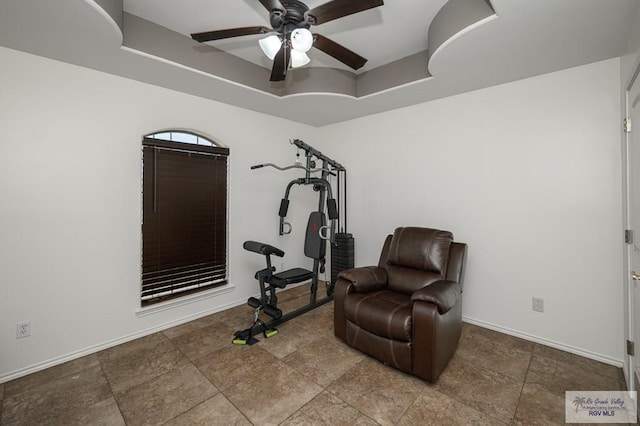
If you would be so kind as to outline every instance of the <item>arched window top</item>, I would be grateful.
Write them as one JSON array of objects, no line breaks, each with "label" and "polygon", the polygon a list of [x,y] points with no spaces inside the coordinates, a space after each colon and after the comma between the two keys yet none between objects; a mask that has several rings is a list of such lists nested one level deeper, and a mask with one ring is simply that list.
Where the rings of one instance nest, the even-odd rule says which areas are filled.
[{"label": "arched window top", "polygon": [[172,142],[186,143],[190,144],[211,147],[223,147],[223,146],[208,138],[190,131],[180,130],[168,130],[150,134],[145,136],[145,138]]}]

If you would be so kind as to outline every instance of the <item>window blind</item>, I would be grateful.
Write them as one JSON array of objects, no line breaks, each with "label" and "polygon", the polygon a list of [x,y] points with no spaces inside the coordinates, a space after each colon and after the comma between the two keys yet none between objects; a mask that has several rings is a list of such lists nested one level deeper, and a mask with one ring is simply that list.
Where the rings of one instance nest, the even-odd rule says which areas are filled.
[{"label": "window blind", "polygon": [[221,285],[227,283],[227,169],[228,149],[162,141],[154,139],[144,139],[143,146],[142,290],[141,297],[143,306]]}]

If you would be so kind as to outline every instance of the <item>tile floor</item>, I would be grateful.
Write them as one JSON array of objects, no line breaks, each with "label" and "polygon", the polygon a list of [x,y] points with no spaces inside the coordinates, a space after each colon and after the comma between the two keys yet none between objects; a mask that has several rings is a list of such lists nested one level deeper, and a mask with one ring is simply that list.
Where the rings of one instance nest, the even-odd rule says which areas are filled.
[{"label": "tile floor", "polygon": [[[242,306],[179,326],[0,385],[0,425],[193,425],[444,425],[467,424],[507,425],[564,424],[564,390],[624,390],[622,372],[618,368],[465,323],[458,351],[436,384],[429,384],[384,365],[349,348],[334,337],[332,331],[333,307],[331,303],[279,326],[279,335],[252,346],[235,346],[230,343],[233,332],[248,326],[252,319],[252,308]],[[307,286],[281,292],[280,300],[284,311],[308,301]]]}]

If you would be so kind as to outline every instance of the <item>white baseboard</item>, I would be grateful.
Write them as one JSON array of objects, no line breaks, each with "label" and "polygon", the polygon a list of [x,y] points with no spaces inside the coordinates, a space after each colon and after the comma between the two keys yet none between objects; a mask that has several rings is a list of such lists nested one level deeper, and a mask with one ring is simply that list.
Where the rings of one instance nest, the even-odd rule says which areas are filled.
[{"label": "white baseboard", "polygon": [[[42,362],[34,364],[0,376],[0,384],[85,356],[170,328],[216,313],[245,304],[247,300],[243,299],[220,306],[146,329],[86,348]],[[514,330],[469,317],[464,315],[462,321],[475,325],[526,340],[541,344],[601,362],[618,367],[623,367],[623,361],[575,347],[553,341],[548,339]]]},{"label": "white baseboard", "polygon": [[[247,299],[244,299],[232,302],[207,310],[136,332],[108,341],[38,363],[4,374],[0,376],[0,384],[52,367],[134,340],[173,327],[195,320],[199,318],[239,306],[247,303]],[[136,310],[136,316],[140,317],[150,315],[180,306],[196,302],[204,298],[213,297],[233,291],[233,286],[229,286],[216,289],[189,297],[175,301],[170,301],[146,308]],[[291,285],[286,289],[292,289],[309,282]],[[253,297],[260,297],[260,293],[255,293]]]},{"label": "white baseboard", "polygon": [[0,384],[73,360],[143,337],[195,320],[202,317],[223,311],[246,303],[246,298],[220,306],[165,323],[149,328],[138,331],[118,338],[95,345],[35,364],[5,374],[0,376]]},{"label": "white baseboard", "polygon": [[587,358],[601,362],[618,367],[623,367],[623,360],[613,358],[592,352],[579,348],[550,340],[545,338],[514,330],[465,316],[463,316],[463,321],[475,325],[509,335],[520,338],[547,346]]}]

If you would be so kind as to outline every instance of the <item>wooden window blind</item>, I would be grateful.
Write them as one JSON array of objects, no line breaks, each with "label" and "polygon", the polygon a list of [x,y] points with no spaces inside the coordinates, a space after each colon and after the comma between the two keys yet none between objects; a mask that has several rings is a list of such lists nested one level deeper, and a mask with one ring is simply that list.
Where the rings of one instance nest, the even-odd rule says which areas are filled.
[{"label": "wooden window blind", "polygon": [[229,150],[225,148],[196,145],[145,138],[143,142],[143,202],[142,245],[142,306],[148,305],[222,285],[227,284],[227,163]]}]

